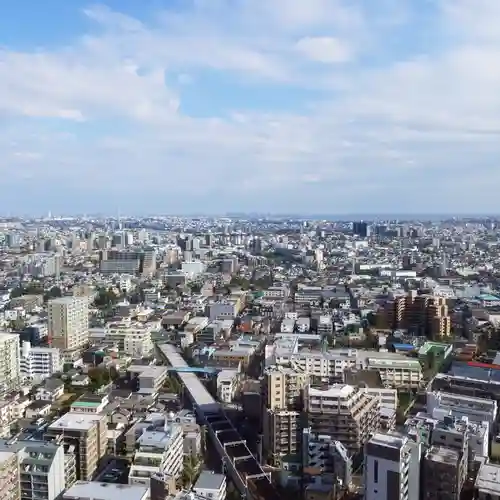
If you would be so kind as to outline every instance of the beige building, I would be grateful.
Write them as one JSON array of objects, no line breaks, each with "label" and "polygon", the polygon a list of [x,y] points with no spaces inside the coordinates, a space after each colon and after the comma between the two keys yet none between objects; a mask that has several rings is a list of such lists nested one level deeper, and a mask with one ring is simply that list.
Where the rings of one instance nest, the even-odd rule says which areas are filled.
[{"label": "beige building", "polygon": [[265,371],[263,385],[263,415],[264,447],[268,452],[268,460],[278,467],[282,457],[299,453],[302,437],[302,428],[301,415],[303,395],[303,391],[309,380],[308,375],[290,368],[276,366]]},{"label": "beige building", "polygon": [[17,453],[8,451],[0,451],[0,497],[3,500],[16,500],[20,499],[20,478],[19,463]]},{"label": "beige building", "polygon": [[351,457],[360,453],[371,435],[379,430],[380,422],[380,398],[376,395],[369,394],[354,386],[337,384],[321,388],[306,387],[304,407],[308,414],[308,422],[312,432],[319,434],[326,434],[343,444]]},{"label": "beige building", "polygon": [[71,361],[78,352],[85,347],[89,336],[89,307],[88,300],[84,297],[62,297],[50,301],[48,307],[49,320],[48,323],[49,336],[52,347],[56,347],[60,349],[64,352],[66,361]]},{"label": "beige building", "polygon": [[0,332],[0,390],[4,391],[17,388],[20,381],[20,357],[19,336],[16,334],[6,333]]},{"label": "beige building", "polygon": [[107,444],[107,419],[106,415],[99,413],[94,413],[97,403],[89,403],[88,413],[84,413],[81,406],[76,409],[72,408],[70,412],[65,414],[49,426],[47,430],[47,435],[57,437],[63,441],[66,450],[70,449],[74,450],[76,461],[76,465],[77,479],[84,480],[92,480],[97,468],[99,460],[106,454]]}]

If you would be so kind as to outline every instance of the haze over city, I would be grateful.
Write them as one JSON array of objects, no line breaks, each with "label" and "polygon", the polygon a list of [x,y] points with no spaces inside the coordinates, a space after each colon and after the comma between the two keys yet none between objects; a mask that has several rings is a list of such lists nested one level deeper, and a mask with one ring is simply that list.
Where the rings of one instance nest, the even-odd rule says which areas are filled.
[{"label": "haze over city", "polygon": [[288,0],[110,1],[98,5],[78,0],[22,1],[1,3],[0,12],[0,150],[3,170],[1,213],[77,213],[100,212],[177,213],[242,211],[285,213],[478,213],[497,212],[500,105],[499,33],[500,3],[489,0]]}]

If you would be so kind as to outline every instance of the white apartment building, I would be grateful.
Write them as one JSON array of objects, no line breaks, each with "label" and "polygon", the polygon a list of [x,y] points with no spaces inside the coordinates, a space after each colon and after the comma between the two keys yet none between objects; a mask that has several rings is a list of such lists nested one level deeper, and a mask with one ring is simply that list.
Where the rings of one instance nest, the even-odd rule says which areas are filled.
[{"label": "white apartment building", "polygon": [[9,390],[18,387],[20,380],[20,357],[19,336],[15,334],[0,332],[0,389]]},{"label": "white apartment building", "polygon": [[137,440],[138,450],[135,454],[129,475],[129,484],[140,484],[149,486],[151,475],[158,473],[168,474],[178,478],[182,472],[184,451],[183,450],[183,430],[180,424],[165,422],[164,430],[145,430]]},{"label": "white apartment building", "polygon": [[451,414],[451,416],[460,418],[465,417],[474,422],[481,422],[486,421],[491,425],[496,421],[498,409],[496,400],[492,400],[437,391],[427,392],[427,412],[432,415],[434,411],[439,409]]},{"label": "white apartment building", "polygon": [[60,349],[68,362],[77,359],[78,351],[82,350],[86,345],[88,341],[89,329],[89,304],[87,299],[83,297],[62,297],[49,301],[48,306],[48,329],[52,347],[56,347]]},{"label": "white apartment building", "polygon": [[217,376],[217,392],[219,399],[223,402],[228,403],[232,403],[238,387],[238,370],[227,369],[221,371]]},{"label": "white apartment building", "polygon": [[150,355],[154,348],[152,337],[152,332],[160,328],[157,323],[150,323],[134,322],[125,319],[118,323],[111,323],[102,328],[95,328],[90,330],[89,335],[90,339],[110,348],[116,348],[121,352],[134,357],[142,357]]},{"label": "white apartment building", "polygon": [[421,445],[412,441],[405,436],[377,433],[365,444],[364,473],[364,481],[365,489],[364,496],[365,500],[419,500],[420,490],[420,469]]},{"label": "white apartment building", "polygon": [[301,335],[294,335],[295,339],[288,335],[278,340],[271,346],[266,346],[265,355],[265,363],[267,367],[272,365],[291,366],[297,370],[322,379],[327,380],[333,377],[341,379],[345,370],[351,368],[377,370],[380,374],[383,383],[386,388],[418,388],[423,380],[423,376],[421,366],[418,360],[409,358],[402,354],[386,352],[378,352],[355,349],[331,349],[327,351],[312,351],[307,349],[301,350]]},{"label": "white apartment building", "polygon": [[21,377],[25,380],[36,382],[40,382],[46,378],[51,377],[54,373],[61,372],[63,368],[63,361],[58,348],[36,347],[32,347],[30,342],[23,342],[20,361],[20,371]]}]

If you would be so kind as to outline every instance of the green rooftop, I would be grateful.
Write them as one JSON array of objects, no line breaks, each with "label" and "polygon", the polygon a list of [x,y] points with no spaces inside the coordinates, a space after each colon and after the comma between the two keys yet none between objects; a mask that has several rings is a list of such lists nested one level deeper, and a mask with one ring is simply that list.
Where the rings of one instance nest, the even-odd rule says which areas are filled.
[{"label": "green rooftop", "polygon": [[444,357],[448,356],[452,350],[452,345],[445,343],[428,341],[424,343],[424,345],[419,349],[418,354],[420,356],[426,356],[430,352],[434,352],[432,353],[438,354],[438,353]]},{"label": "green rooftop", "polygon": [[100,405],[102,403],[98,402],[91,402],[81,401],[77,401],[73,403],[72,402],[72,406],[79,407],[96,407]]}]

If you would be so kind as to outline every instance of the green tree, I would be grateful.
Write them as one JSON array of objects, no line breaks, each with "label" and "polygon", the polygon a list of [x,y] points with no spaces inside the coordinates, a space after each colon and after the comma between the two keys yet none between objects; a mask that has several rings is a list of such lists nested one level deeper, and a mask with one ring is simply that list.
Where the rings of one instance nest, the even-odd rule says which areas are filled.
[{"label": "green tree", "polygon": [[24,289],[21,287],[17,287],[11,290],[10,297],[11,299],[21,297],[24,293]]},{"label": "green tree", "polygon": [[181,477],[181,483],[184,488],[190,488],[194,483],[198,475],[200,467],[200,461],[198,457],[192,455],[184,456],[183,465],[183,469]]},{"label": "green tree", "polygon": [[105,289],[103,288],[99,290],[97,295],[94,301],[94,305],[99,308],[108,308],[113,306],[117,302],[117,298],[114,292],[110,289]]},{"label": "green tree", "polygon": [[62,292],[59,286],[53,286],[49,291],[44,294],[44,301],[47,301],[55,298],[59,298],[62,297]]},{"label": "green tree", "polygon": [[106,384],[110,382],[110,373],[105,369],[100,367],[96,367],[89,370],[88,375],[91,381],[91,387],[93,390],[97,389]]}]

